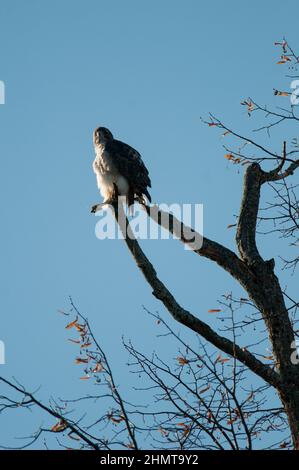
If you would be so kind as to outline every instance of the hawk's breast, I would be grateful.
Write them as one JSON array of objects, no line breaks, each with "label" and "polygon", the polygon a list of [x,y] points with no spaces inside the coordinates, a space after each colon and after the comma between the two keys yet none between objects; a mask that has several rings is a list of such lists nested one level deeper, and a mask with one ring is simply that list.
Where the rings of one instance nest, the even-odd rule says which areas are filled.
[{"label": "hawk's breast", "polygon": [[93,163],[93,168],[97,178],[97,184],[100,191],[105,200],[109,199],[113,195],[114,191],[114,183],[117,186],[119,195],[127,195],[129,191],[129,184],[127,180],[117,169],[110,154],[105,149],[104,145],[99,145],[95,147],[96,153],[96,157]]}]

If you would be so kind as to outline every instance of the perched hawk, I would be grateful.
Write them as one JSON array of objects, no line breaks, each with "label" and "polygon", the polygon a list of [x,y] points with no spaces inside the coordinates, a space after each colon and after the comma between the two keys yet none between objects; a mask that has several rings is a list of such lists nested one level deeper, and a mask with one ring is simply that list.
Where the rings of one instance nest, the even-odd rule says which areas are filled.
[{"label": "perched hawk", "polygon": [[[93,169],[96,175],[98,187],[104,199],[103,204],[108,204],[114,200],[116,191],[119,196],[125,196],[129,208],[136,200],[144,205],[146,201],[144,195],[151,203],[151,198],[149,193],[147,187],[151,187],[151,183],[148,171],[144,164],[138,151],[127,144],[113,138],[112,134],[106,127],[99,127],[94,132],[93,137],[96,156],[93,165]],[[100,206],[98,205],[92,207],[92,212],[96,212]]]}]

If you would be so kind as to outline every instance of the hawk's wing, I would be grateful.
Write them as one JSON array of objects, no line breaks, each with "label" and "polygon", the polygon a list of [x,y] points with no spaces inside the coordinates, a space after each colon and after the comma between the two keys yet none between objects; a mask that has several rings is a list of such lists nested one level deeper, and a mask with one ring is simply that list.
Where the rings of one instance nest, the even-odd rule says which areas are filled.
[{"label": "hawk's wing", "polygon": [[142,160],[141,156],[138,151],[127,144],[114,139],[108,141],[105,145],[105,149],[111,157],[117,169],[127,180],[135,193],[140,196],[145,195],[151,202],[151,198],[146,187],[151,187],[151,183],[148,171]]}]

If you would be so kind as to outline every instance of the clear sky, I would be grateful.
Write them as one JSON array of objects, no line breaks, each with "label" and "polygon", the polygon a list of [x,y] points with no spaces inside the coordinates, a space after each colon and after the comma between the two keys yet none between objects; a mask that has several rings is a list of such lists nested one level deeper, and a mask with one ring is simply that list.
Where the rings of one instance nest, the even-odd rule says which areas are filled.
[{"label": "clear sky", "polygon": [[[42,386],[40,393],[42,397],[80,395],[90,386],[79,380],[80,370],[74,363],[75,349],[68,342],[63,319],[56,310],[68,308],[68,295],[72,296],[79,309],[88,316],[95,332],[112,363],[119,383],[126,383],[126,359],[120,340],[123,334],[146,352],[167,347],[156,336],[156,324],[143,312],[142,305],[153,311],[157,310],[174,325],[164,308],[156,302],[122,241],[98,241],[94,233],[96,218],[89,213],[90,206],[100,200],[91,166],[93,158],[92,131],[98,124],[110,128],[117,138],[129,143],[140,151],[151,175],[153,202],[204,203],[204,234],[233,248],[234,230],[227,230],[239,208],[243,168],[238,171],[223,158],[222,140],[218,132],[203,125],[200,119],[211,111],[239,130],[247,133],[250,123],[240,101],[248,96],[274,104],[272,88],[282,83],[283,73],[276,63],[278,52],[273,43],[284,35],[298,48],[298,5],[297,1],[270,2],[150,0],[50,0],[0,0],[0,79],[6,84],[6,104],[0,105],[1,203],[1,322],[0,337],[6,344],[6,365],[0,367],[1,376],[14,377],[31,389]],[[146,241],[143,245],[162,279],[186,308],[213,325],[214,319],[206,312],[215,306],[220,296],[234,288],[234,282],[214,265],[186,251],[175,241]],[[5,423],[8,436],[28,434],[28,424],[13,414]],[[274,246],[269,241],[263,244],[263,255],[272,257]],[[268,139],[260,134],[260,141]]]}]

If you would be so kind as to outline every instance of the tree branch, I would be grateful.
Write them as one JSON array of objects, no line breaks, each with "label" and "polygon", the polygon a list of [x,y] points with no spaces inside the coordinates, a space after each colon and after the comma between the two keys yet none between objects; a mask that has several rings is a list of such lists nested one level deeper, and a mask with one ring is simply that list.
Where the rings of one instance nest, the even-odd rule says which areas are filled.
[{"label": "tree branch", "polygon": [[253,265],[262,260],[259,254],[256,244],[256,227],[260,196],[260,190],[262,182],[262,171],[258,163],[252,163],[246,170],[244,177],[244,187],[238,224],[236,235],[236,241],[241,257],[249,266]]},{"label": "tree branch", "polygon": [[259,361],[256,357],[245,349],[243,349],[228,339],[219,335],[208,325],[180,306],[176,300],[167,288],[158,277],[154,268],[142,250],[139,244],[135,238],[121,204],[113,204],[115,218],[119,225],[128,248],[132,255],[137,265],[142,272],[145,278],[153,290],[153,295],[161,301],[176,321],[180,322],[200,335],[212,344],[224,352],[234,357],[244,364],[270,384],[277,386],[280,380],[279,375],[268,366]]}]

